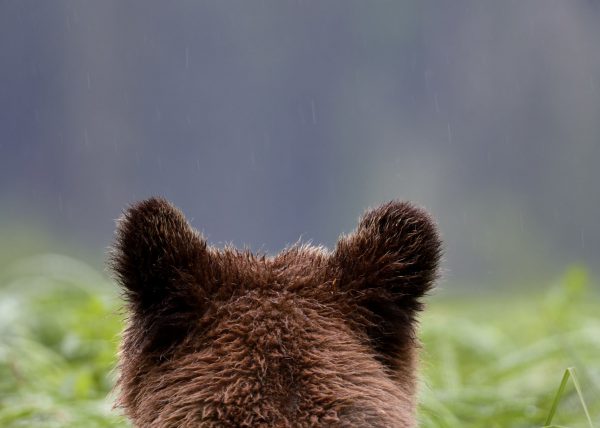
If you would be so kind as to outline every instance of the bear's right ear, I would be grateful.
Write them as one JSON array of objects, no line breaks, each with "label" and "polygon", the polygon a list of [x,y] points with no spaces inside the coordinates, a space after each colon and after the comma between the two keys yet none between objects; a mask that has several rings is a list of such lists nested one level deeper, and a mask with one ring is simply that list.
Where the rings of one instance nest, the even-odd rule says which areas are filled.
[{"label": "bear's right ear", "polygon": [[422,297],[431,289],[438,274],[438,266],[441,255],[441,242],[434,222],[427,212],[407,202],[393,201],[365,214],[354,233],[339,240],[330,262],[334,269],[337,288],[350,297],[358,313],[365,314],[369,325],[367,333],[372,343],[384,361],[393,367],[397,366],[398,359],[411,344],[414,335],[416,314],[422,309]]},{"label": "bear's right ear", "polygon": [[199,318],[216,283],[216,269],[211,262],[211,254],[203,238],[189,225],[180,211],[165,200],[158,198],[152,198],[129,207],[118,222],[115,244],[112,251],[109,263],[123,289],[130,313],[130,321],[126,336],[132,346],[146,353],[155,351],[161,354],[187,332],[194,324],[193,320]]}]

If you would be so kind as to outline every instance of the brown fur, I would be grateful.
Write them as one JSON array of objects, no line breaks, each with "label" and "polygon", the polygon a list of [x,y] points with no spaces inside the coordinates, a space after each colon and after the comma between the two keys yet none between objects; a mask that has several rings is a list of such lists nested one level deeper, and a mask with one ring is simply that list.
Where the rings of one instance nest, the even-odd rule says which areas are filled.
[{"label": "brown fur", "polygon": [[419,299],[433,286],[440,254],[440,240],[429,215],[405,202],[391,202],[367,213],[353,234],[341,238],[332,254],[312,246],[295,246],[271,258],[229,248],[218,250],[208,246],[177,209],[164,200],[153,198],[129,208],[119,223],[111,261],[128,303],[129,317],[120,353],[119,404],[137,427],[334,426],[407,427],[415,426],[415,377],[418,342],[415,337],[415,316],[422,307]]}]

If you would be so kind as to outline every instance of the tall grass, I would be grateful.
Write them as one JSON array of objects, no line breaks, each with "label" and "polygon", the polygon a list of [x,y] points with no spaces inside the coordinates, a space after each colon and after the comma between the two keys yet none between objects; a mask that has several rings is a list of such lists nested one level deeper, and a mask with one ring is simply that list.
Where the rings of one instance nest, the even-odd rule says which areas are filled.
[{"label": "tall grass", "polygon": [[[573,267],[544,294],[534,292],[480,299],[434,299],[424,317],[422,324],[423,352],[420,418],[422,427],[543,427],[553,409],[552,424],[573,427],[590,427],[575,386],[566,381],[554,408],[553,403],[566,367],[576,367],[582,395],[588,405],[591,421],[597,423],[600,412],[600,320],[598,316],[598,298],[589,290],[585,270]],[[47,255],[24,260],[11,266],[0,274],[0,427],[124,427],[128,423],[112,408],[115,355],[122,318],[116,288],[94,270],[75,260],[57,255]]]},{"label": "tall grass", "polygon": [[107,427],[126,426],[123,419],[113,412],[109,395],[115,376],[113,369],[121,317],[117,313],[118,301],[114,288],[95,271],[74,260],[54,255],[47,255],[26,260],[12,266],[2,274],[0,289],[0,427]]},{"label": "tall grass", "polygon": [[[481,299],[463,298],[459,300],[434,302],[424,316],[422,332],[424,352],[422,397],[420,413],[423,427],[540,427],[545,425],[559,384],[566,368],[575,367],[581,381],[581,388],[596,423],[600,414],[600,315],[598,297],[590,291],[586,271],[580,267],[572,267],[544,293],[523,291],[501,297]],[[568,384],[558,403],[552,424],[573,427],[590,427],[574,385]]]}]

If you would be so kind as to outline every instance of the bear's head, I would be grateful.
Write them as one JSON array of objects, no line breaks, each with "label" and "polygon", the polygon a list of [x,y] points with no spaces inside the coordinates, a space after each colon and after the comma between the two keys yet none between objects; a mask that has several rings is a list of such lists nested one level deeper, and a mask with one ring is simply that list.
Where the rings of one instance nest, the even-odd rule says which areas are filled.
[{"label": "bear's head", "polygon": [[181,212],[164,200],[153,198],[129,208],[120,220],[111,264],[124,290],[129,316],[120,351],[119,404],[137,427],[256,426],[333,426],[414,427],[417,351],[419,346],[415,335],[417,314],[422,308],[421,298],[435,281],[440,254],[440,239],[429,214],[405,202],[392,202],[366,213],[353,233],[341,238],[332,252],[305,245],[294,246],[273,257],[227,248],[220,250],[209,246],[199,233],[190,227]]}]

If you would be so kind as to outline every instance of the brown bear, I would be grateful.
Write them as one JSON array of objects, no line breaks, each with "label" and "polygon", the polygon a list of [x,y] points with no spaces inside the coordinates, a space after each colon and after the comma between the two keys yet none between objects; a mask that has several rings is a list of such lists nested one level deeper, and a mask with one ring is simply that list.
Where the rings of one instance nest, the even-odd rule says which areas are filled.
[{"label": "brown bear", "polygon": [[415,335],[417,314],[422,308],[421,297],[431,288],[436,277],[441,245],[434,223],[426,212],[406,202],[390,202],[363,215],[355,232],[341,238],[332,252],[308,245],[296,245],[271,258],[228,247],[221,250],[208,246],[200,234],[191,228],[180,211],[163,199],[153,198],[130,207],[120,220],[110,263],[124,291],[129,315],[120,351],[118,404],[137,427],[290,427],[294,426],[393,427],[415,427],[417,353],[419,346]]}]

